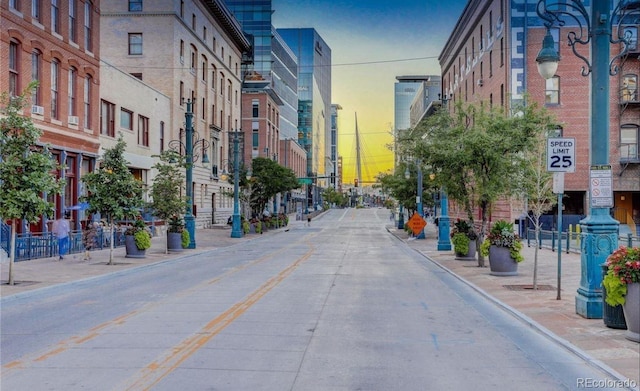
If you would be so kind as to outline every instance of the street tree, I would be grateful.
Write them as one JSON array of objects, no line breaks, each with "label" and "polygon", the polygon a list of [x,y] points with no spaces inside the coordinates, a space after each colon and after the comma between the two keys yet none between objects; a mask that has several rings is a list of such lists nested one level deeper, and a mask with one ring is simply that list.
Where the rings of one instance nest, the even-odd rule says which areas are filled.
[{"label": "street tree", "polygon": [[[521,191],[527,201],[526,207],[527,217],[534,227],[535,237],[535,243],[539,242],[542,226],[540,219],[542,215],[551,210],[557,203],[558,199],[553,192],[553,176],[546,168],[547,158],[546,139],[548,131],[557,127],[553,118],[545,114],[544,109],[540,110],[539,127],[536,134],[537,140],[525,154],[526,163],[519,182],[522,187]],[[537,290],[538,247],[536,244],[534,252],[533,289]]]},{"label": "street tree", "polygon": [[[452,115],[443,109],[423,121],[417,126],[420,137],[415,139],[413,153],[433,170],[435,183],[444,187],[449,197],[461,205],[464,209],[470,222],[474,224],[474,208],[480,208],[481,226],[478,238],[478,250],[487,230],[490,208],[499,198],[507,198],[517,194],[521,188],[520,181],[528,163],[524,153],[529,151],[537,141],[540,129],[546,118],[535,105],[518,105],[511,110],[518,115],[513,115],[502,108],[489,108],[485,103],[466,105],[458,102]],[[484,257],[478,252],[478,266],[485,267]]]},{"label": "street tree", "polygon": [[252,160],[251,166],[252,170],[251,179],[251,190],[250,203],[253,213],[259,215],[264,211],[270,199],[274,197],[278,194],[298,188],[300,185],[295,172],[289,168],[281,166],[277,162],[267,158],[261,158],[259,157]]},{"label": "street tree", "polygon": [[0,98],[0,215],[3,220],[9,220],[11,229],[10,237],[9,266],[8,285],[15,285],[14,269],[17,227],[20,220],[30,223],[36,223],[44,216],[51,218],[54,214],[54,203],[47,201],[48,196],[53,196],[61,193],[63,186],[63,179],[56,178],[55,171],[64,168],[57,164],[47,145],[38,142],[43,132],[34,126],[31,118],[23,115],[23,110],[30,104],[29,92],[38,85],[34,82],[30,84],[21,96],[11,96],[4,92]]},{"label": "street tree", "polygon": [[115,221],[120,220],[137,218],[140,214],[140,208],[144,206],[143,193],[143,186],[141,181],[137,180],[128,168],[128,163],[124,156],[126,143],[120,134],[116,144],[112,148],[106,149],[95,171],[85,174],[82,179],[86,186],[87,194],[81,196],[80,200],[88,203],[88,213],[99,213],[105,216],[110,227],[111,238],[110,242],[109,265],[113,265],[113,253],[115,233]]},{"label": "street tree", "polygon": [[348,203],[348,197],[343,193],[338,192],[335,188],[330,187],[323,190],[323,200],[330,205],[335,205],[339,207],[345,207]]},{"label": "street tree", "polygon": [[[153,167],[156,171],[150,191],[151,202],[149,204],[155,216],[165,221],[165,231],[168,231],[169,220],[183,224],[184,219],[183,216],[187,207],[187,201],[183,195],[182,190],[184,186],[184,169],[186,166],[185,158],[177,152],[172,150],[168,150],[161,153],[158,157],[159,161],[155,163]],[[168,253],[168,234],[165,238],[165,253]]]}]

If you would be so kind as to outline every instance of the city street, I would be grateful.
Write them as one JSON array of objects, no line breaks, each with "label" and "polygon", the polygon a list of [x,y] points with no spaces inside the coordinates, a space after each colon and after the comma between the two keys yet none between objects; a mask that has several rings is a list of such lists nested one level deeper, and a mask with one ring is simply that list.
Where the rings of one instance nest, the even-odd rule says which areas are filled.
[{"label": "city street", "polygon": [[387,209],[332,209],[307,226],[302,222],[234,245],[183,255],[156,264],[36,290],[2,300],[1,337],[2,390],[325,390],[563,390],[584,388],[621,389],[607,374],[493,302],[388,232],[389,213]]}]

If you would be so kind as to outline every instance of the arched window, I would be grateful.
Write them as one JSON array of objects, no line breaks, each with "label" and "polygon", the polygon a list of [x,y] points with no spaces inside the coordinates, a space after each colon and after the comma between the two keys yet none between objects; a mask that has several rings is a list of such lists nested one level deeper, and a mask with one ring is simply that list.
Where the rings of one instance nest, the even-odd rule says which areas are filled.
[{"label": "arched window", "polygon": [[76,102],[76,89],[77,69],[74,67],[70,67],[68,77],[68,116],[76,116],[77,111]]},{"label": "arched window", "polygon": [[54,119],[59,119],[59,91],[60,69],[60,63],[58,59],[54,58],[51,63],[51,117]]}]

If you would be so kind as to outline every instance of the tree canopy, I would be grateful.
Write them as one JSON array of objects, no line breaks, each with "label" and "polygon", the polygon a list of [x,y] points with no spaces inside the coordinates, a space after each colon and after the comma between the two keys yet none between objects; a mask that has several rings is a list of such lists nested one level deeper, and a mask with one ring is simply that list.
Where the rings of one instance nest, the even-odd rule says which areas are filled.
[{"label": "tree canopy", "polygon": [[300,187],[300,184],[294,171],[289,168],[281,166],[277,162],[267,158],[261,158],[259,157],[252,160],[252,172],[250,181],[251,185],[251,195],[250,204],[254,214],[261,214],[264,210],[270,198],[274,197],[276,194],[288,191]]}]

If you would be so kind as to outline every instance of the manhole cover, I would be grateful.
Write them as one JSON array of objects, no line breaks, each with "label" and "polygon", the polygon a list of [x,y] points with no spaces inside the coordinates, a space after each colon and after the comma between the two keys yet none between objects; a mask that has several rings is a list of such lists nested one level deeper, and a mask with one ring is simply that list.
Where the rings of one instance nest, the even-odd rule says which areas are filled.
[{"label": "manhole cover", "polygon": [[[531,284],[520,284],[516,285],[504,285],[502,286],[510,290],[516,291],[529,290],[533,290],[533,285]],[[537,290],[547,291],[551,291],[556,289],[556,288],[550,285],[540,284],[537,285]]]}]

